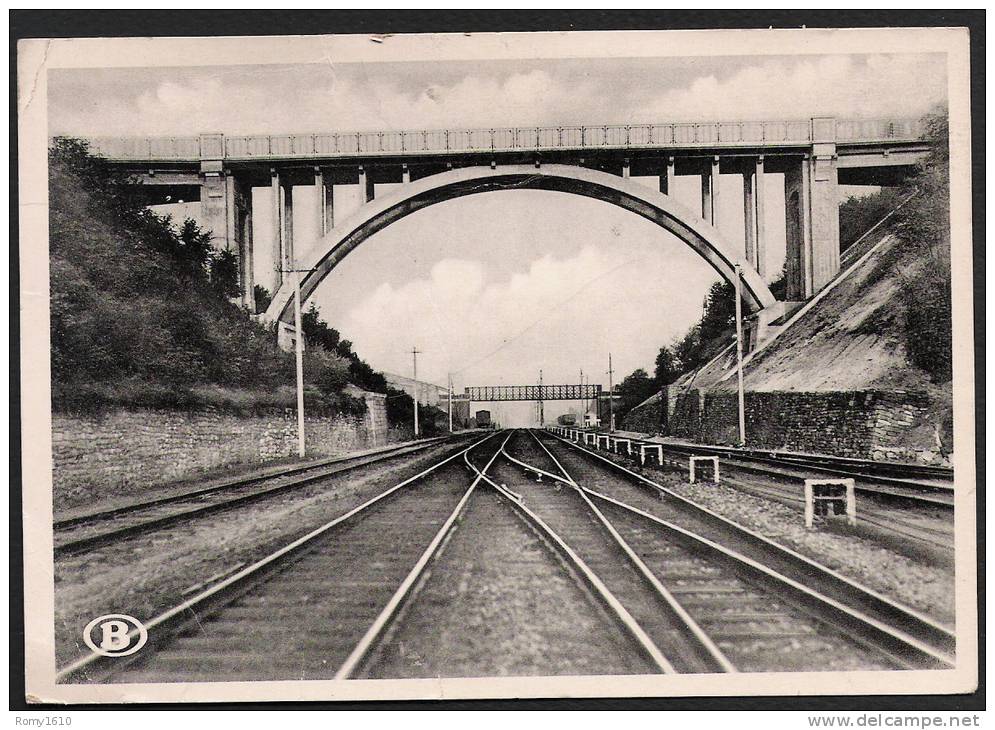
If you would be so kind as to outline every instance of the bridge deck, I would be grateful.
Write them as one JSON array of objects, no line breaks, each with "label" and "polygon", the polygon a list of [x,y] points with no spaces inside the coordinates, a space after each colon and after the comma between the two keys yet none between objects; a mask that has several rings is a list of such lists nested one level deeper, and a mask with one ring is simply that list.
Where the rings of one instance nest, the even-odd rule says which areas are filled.
[{"label": "bridge deck", "polygon": [[802,147],[821,142],[833,142],[841,146],[851,145],[913,143],[921,139],[921,124],[915,119],[806,120],[677,122],[625,125],[583,125],[465,129],[307,133],[275,135],[240,135],[205,134],[194,136],[91,138],[91,150],[109,159],[124,161],[198,161],[204,159],[253,160],[385,156],[435,156],[451,154],[480,154],[566,150],[660,149]]}]

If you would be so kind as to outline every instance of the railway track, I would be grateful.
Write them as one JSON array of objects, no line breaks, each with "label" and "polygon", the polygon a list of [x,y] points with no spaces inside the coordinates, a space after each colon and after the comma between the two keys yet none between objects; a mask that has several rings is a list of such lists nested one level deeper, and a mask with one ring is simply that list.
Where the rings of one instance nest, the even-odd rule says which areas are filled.
[{"label": "railway track", "polygon": [[[545,562],[558,555],[557,573],[565,574],[582,590],[583,603],[592,603],[601,610],[589,634],[579,633],[583,624],[564,625],[561,618],[551,622],[559,627],[552,647],[543,639],[526,648],[533,661],[522,666],[520,657],[507,657],[506,645],[533,631],[543,636],[543,624],[550,624],[550,618],[572,610],[574,605],[557,606],[550,591],[553,575],[546,576],[541,592],[543,604],[530,606],[522,616],[529,624],[506,627],[504,634],[492,626],[513,607],[508,604],[523,597],[503,595],[493,584],[485,587],[484,603],[475,605],[475,612],[483,612],[488,631],[477,643],[477,661],[459,664],[459,657],[445,656],[441,662],[439,646],[433,647],[413,661],[405,656],[404,637],[417,639],[431,636],[430,643],[437,644],[439,633],[446,633],[445,622],[439,623],[443,605],[453,601],[452,561],[447,571],[444,548],[435,553],[420,572],[413,570],[396,595],[397,601],[388,605],[339,673],[339,677],[430,676],[484,676],[500,674],[496,667],[509,664],[521,666],[520,674],[579,674],[672,673],[672,665],[621,603],[566,543],[533,513],[521,504],[519,495],[487,475],[511,435],[504,438],[499,449],[482,464],[468,452],[463,457],[475,476],[472,487],[482,482],[492,487],[494,491],[473,494],[474,505],[489,509],[488,532],[497,527],[505,537],[510,529],[514,534],[511,546],[515,565],[521,562],[524,550],[519,543],[522,527],[530,529],[542,542]],[[459,654],[473,639],[464,614],[448,629],[461,635],[454,646]],[[505,563],[493,578],[495,583],[520,570]],[[466,538],[485,550],[501,550],[501,544],[480,546],[480,532]],[[435,598],[425,586],[432,581],[435,572]],[[481,650],[489,656],[483,663],[479,656]],[[406,584],[414,587],[402,596]],[[536,566],[529,564],[527,572],[534,572]],[[481,530],[480,521],[471,524]]]},{"label": "railway track", "polygon": [[[858,480],[877,478],[865,476],[854,479],[862,529],[870,524],[882,535],[887,535],[892,543],[905,549],[910,539],[922,546],[916,553],[941,564],[952,564],[954,538],[952,523],[949,518],[953,503],[952,487],[938,492],[936,485],[924,485],[920,491],[912,488],[878,487]],[[638,459],[639,445],[663,446],[663,467],[679,472],[687,472],[687,458],[692,455],[714,455],[720,458],[723,482],[745,492],[776,501],[796,509],[805,509],[800,486],[805,478],[815,478],[823,475],[840,477],[856,473],[852,471],[837,472],[827,467],[788,467],[781,463],[771,465],[740,460],[736,449],[704,447],[700,450],[687,450],[660,443],[632,439],[634,457]],[[897,501],[913,508],[899,515],[886,504]],[[657,465],[657,455],[651,452],[647,457],[647,465]],[[627,454],[625,448],[620,446],[618,454]],[[765,483],[757,483],[756,476],[762,476]],[[923,467],[930,472],[938,468]]]},{"label": "railway track", "polygon": [[[392,630],[424,581],[493,463],[500,451],[499,435],[488,436],[203,591],[146,623],[150,642],[136,657],[107,659],[93,652],[59,671],[60,682],[152,682],[317,679],[342,679],[378,675]],[[600,587],[597,578],[583,566],[568,565],[572,578],[594,588],[587,598],[601,602],[602,624],[595,635],[616,634],[611,643],[622,660],[613,662],[620,673],[645,673],[670,670],[631,618]],[[588,673],[602,673],[613,664],[591,650],[590,642],[582,637],[575,648],[590,658]],[[504,505],[509,494],[497,488]]]},{"label": "railway track", "polygon": [[[874,648],[889,660],[910,666],[953,667],[956,640],[952,630],[758,534],[744,528],[601,455],[549,434],[543,438],[554,440],[548,444],[537,439],[542,447],[553,447],[546,453],[559,464],[559,472],[546,475],[587,494],[594,502],[629,526],[619,531],[634,530],[637,522],[646,530],[665,533],[696,555],[710,555],[741,577],[759,581],[772,593],[829,627]],[[631,531],[634,546],[641,543],[639,535]],[[567,469],[578,477],[580,484],[568,474]]]},{"label": "railway track", "polygon": [[224,481],[210,486],[93,512],[63,516],[54,522],[54,551],[56,556],[84,552],[129,537],[143,534],[192,519],[299,489],[362,467],[420,452],[445,441],[443,437],[352,456],[336,457]]},{"label": "railway track", "polygon": [[[574,632],[555,638],[561,666],[577,673],[656,673],[948,667],[953,664],[953,634],[872,594],[854,591],[854,583],[700,508],[631,472],[621,478],[618,465],[603,459],[594,471],[583,466],[601,457],[560,441],[546,442],[527,432],[488,435],[248,566],[209,584],[180,604],[146,622],[150,643],[132,657],[106,658],[95,652],[81,657],[58,671],[59,682],[151,682],[328,679],[449,675],[437,647],[433,675],[421,655],[405,654],[404,638],[423,636],[430,649],[445,627],[439,608],[453,600],[453,569],[462,562],[446,559],[447,546],[460,541],[460,524],[474,513],[476,528],[493,527],[519,551],[522,524],[542,542],[524,571],[549,577],[551,554],[556,556],[560,584],[569,576],[569,607],[590,606],[583,615],[601,627],[590,631],[604,646]],[[480,533],[463,532],[463,550],[480,549]],[[465,613],[448,628],[458,648]],[[501,611],[508,594],[484,602],[491,612]],[[479,675],[479,658],[466,661],[464,676]],[[537,673],[534,658],[517,673]],[[550,599],[545,610],[565,611]],[[664,496],[667,520],[657,513]],[[638,492],[653,506],[630,499]],[[486,640],[486,651],[500,652]]]},{"label": "railway track", "polygon": [[665,454],[682,457],[683,462],[674,465],[685,469],[688,456],[718,456],[724,463],[742,471],[795,480],[822,476],[855,478],[856,493],[882,500],[897,500],[942,510],[954,507],[953,470],[946,467],[885,462],[834,456],[769,450],[771,451],[694,444],[652,441],[631,437],[633,445],[662,446]]},{"label": "railway track", "polygon": [[93,651],[62,668],[56,676],[59,682],[144,682],[303,679],[330,679],[336,677],[397,587],[458,509],[465,494],[466,478],[462,455],[475,449],[497,449],[492,435],[479,440],[427,468],[144,623],[149,633],[148,645],[132,657],[106,658]]},{"label": "railway track", "polygon": [[[943,521],[940,527],[934,514],[897,516],[894,512],[860,502],[858,509],[860,523],[857,528],[869,524],[881,533],[893,534],[899,539],[896,544],[900,550],[908,547],[908,539],[915,540],[929,547],[928,559],[941,564],[953,565],[954,531],[952,521]],[[729,477],[728,472],[722,476],[722,481],[746,493],[781,503],[800,511],[804,511],[804,499],[797,488],[787,485],[761,485],[740,477]]]}]

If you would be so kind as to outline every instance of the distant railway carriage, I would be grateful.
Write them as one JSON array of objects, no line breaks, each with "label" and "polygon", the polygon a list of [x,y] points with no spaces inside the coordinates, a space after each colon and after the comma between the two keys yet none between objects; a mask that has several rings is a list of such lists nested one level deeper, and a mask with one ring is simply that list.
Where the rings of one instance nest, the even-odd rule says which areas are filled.
[{"label": "distant railway carriage", "polygon": [[491,416],[490,411],[484,410],[478,410],[475,415],[476,424],[478,428],[491,428]]},{"label": "distant railway carriage", "polygon": [[577,421],[577,414],[569,413],[558,416],[557,423],[562,426],[571,426],[576,425]]}]

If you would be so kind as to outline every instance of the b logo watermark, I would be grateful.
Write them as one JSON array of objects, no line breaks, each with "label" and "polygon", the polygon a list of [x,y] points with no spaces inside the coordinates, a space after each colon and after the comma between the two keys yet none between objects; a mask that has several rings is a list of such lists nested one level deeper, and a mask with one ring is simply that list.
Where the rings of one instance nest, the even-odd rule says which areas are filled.
[{"label": "b logo watermark", "polygon": [[144,625],[137,619],[131,616],[123,614],[108,614],[96,618],[87,624],[83,632],[83,638],[88,647],[98,654],[110,657],[119,657],[134,654],[144,646],[148,639],[148,632]]}]

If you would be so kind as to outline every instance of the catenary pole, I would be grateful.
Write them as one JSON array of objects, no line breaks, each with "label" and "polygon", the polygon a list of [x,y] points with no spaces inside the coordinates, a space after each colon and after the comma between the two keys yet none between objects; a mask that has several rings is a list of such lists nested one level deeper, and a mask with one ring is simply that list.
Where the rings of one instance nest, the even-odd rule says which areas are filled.
[{"label": "catenary pole", "polygon": [[417,378],[417,355],[419,352],[414,346],[412,350],[413,360],[413,364],[414,416],[414,435],[416,439],[419,435],[419,392]]},{"label": "catenary pole", "polygon": [[293,275],[295,288],[295,302],[294,307],[296,336],[295,337],[295,348],[297,392],[298,450],[299,456],[303,458],[306,450],[305,443],[305,425],[304,402],[303,373],[303,342],[301,304],[300,275],[295,267]]},{"label": "catenary pole", "polygon": [[609,424],[609,432],[614,432],[615,428],[614,405],[613,379],[612,356],[609,352],[609,367],[608,371],[609,379],[609,411],[610,415]]},{"label": "catenary pole", "polygon": [[735,264],[735,304],[736,326],[737,366],[738,400],[738,415],[739,445],[744,447],[746,443],[745,422],[745,400],[743,370],[743,333],[741,291],[741,265]]}]

